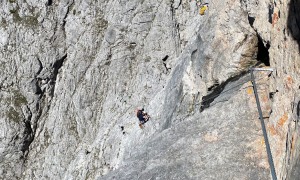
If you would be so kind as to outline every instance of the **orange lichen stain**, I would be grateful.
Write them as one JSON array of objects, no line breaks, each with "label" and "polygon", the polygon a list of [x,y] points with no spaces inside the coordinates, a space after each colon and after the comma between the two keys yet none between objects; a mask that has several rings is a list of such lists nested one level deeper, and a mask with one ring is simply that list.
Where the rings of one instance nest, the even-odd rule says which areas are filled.
[{"label": "orange lichen stain", "polygon": [[293,79],[289,74],[286,79],[286,84],[287,88],[291,88],[293,83],[294,83],[294,80]]},{"label": "orange lichen stain", "polygon": [[253,90],[250,86],[248,89],[247,87],[247,94],[251,95],[252,93],[253,95]]},{"label": "orange lichen stain", "polygon": [[267,101],[268,103],[268,96],[266,95],[262,97],[262,102],[266,103]]},{"label": "orange lichen stain", "polygon": [[278,21],[279,18],[278,13],[275,12],[273,15],[272,22],[272,27],[274,27],[274,26]]},{"label": "orange lichen stain", "polygon": [[265,141],[262,137],[261,141],[261,145],[264,145],[265,143]]},{"label": "orange lichen stain", "polygon": [[287,81],[288,83],[292,84],[294,82],[291,76],[289,75],[288,74]]},{"label": "orange lichen stain", "polygon": [[277,131],[275,127],[273,126],[275,125],[272,125],[268,127],[268,129],[271,135],[273,135],[273,136],[277,134]]},{"label": "orange lichen stain", "polygon": [[218,141],[219,138],[217,134],[209,133],[208,133],[204,136],[204,140],[207,142],[213,142]]},{"label": "orange lichen stain", "polygon": [[279,126],[283,126],[288,119],[288,115],[286,112],[279,120],[277,124]]}]

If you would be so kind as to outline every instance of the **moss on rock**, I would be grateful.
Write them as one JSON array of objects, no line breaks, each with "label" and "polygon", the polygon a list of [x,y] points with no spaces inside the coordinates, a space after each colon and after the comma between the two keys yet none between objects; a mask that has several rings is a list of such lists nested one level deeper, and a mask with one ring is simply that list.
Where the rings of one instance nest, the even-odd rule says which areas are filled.
[{"label": "moss on rock", "polygon": [[9,119],[10,120],[16,123],[19,123],[20,121],[20,116],[18,112],[12,107],[10,107],[8,111],[7,110],[6,114]]}]

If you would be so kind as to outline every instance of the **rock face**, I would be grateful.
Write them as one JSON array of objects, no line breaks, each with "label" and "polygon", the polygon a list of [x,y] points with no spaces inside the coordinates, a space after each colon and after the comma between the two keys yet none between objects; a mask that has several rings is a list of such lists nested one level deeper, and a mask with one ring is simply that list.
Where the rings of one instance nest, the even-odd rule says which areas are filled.
[{"label": "rock face", "polygon": [[[0,129],[0,179],[271,179],[270,171],[255,100],[248,70],[253,66],[271,66],[275,72],[256,72],[259,94],[278,179],[297,179],[300,168],[299,161],[300,154],[299,127],[300,105],[299,88],[300,54],[300,28],[299,0],[276,1],[220,0],[209,1],[209,7],[204,16],[200,16],[195,1],[172,0],[102,0],[98,1],[84,0],[41,1],[33,0],[3,0],[0,4],[0,49],[0,99],[1,103],[0,120],[2,125]],[[134,110],[143,107],[151,116],[144,129],[140,129]]]}]

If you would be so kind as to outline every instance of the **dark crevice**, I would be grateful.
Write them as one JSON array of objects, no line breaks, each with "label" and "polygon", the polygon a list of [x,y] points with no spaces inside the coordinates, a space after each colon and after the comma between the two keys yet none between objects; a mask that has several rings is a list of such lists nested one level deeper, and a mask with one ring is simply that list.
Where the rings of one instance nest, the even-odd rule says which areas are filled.
[{"label": "dark crevice", "polygon": [[202,97],[202,99],[200,111],[201,112],[205,109],[210,107],[210,105],[222,92],[228,83],[237,81],[238,80],[248,72],[242,72],[241,74],[234,76],[228,79],[224,82],[216,86],[212,87],[211,88],[212,92],[207,95]]},{"label": "dark crevice", "polygon": [[48,0],[47,2],[47,6],[51,6],[53,2],[52,0]]},{"label": "dark crevice", "polygon": [[59,69],[62,67],[63,63],[67,57],[67,55],[66,53],[63,57],[54,62],[53,67],[52,65],[53,71],[53,75],[52,79],[55,80],[56,80],[58,73]]},{"label": "dark crevice", "polygon": [[248,20],[251,27],[253,28],[254,20],[255,22],[255,17],[252,17],[248,15]]},{"label": "dark crevice", "polygon": [[167,54],[166,56],[161,60],[165,62],[169,57]]},{"label": "dark crevice", "polygon": [[49,91],[49,95],[52,97],[54,95],[54,91],[57,77],[59,70],[62,66],[64,61],[66,60],[67,56],[67,55],[66,53],[63,57],[56,61],[55,62],[52,67],[53,69],[52,74],[50,78],[49,83],[50,87],[51,87]]},{"label": "dark crevice", "polygon": [[43,93],[40,87],[40,80],[38,78],[34,78],[31,82],[30,85],[31,83],[31,88],[33,93],[36,94],[42,94]]},{"label": "dark crevice", "polygon": [[271,4],[269,4],[268,20],[271,25],[272,23],[272,16],[274,12],[274,6]]},{"label": "dark crevice", "polygon": [[296,40],[299,46],[299,52],[300,50],[300,0],[291,0],[290,3],[289,7],[288,16],[287,24],[289,31],[294,39],[295,40]]},{"label": "dark crevice", "polygon": [[177,9],[181,6],[182,2],[182,0],[180,0],[178,6],[174,8]]},{"label": "dark crevice", "polygon": [[166,70],[167,72],[172,68],[168,68],[166,63],[163,63]]},{"label": "dark crevice", "polygon": [[272,101],[276,92],[271,92],[269,93],[269,97]]},{"label": "dark crevice", "polygon": [[151,20],[147,21],[142,21],[137,23],[137,24],[141,24],[152,23],[153,21],[154,20]]},{"label": "dark crevice", "polygon": [[65,29],[66,19],[69,12],[69,6],[66,14],[63,20],[62,27],[65,31]]},{"label": "dark crevice", "polygon": [[31,127],[32,113],[28,107],[28,115],[24,120],[24,125],[23,138],[21,146],[21,150],[23,153],[23,157],[25,160],[29,152],[29,147],[32,142],[33,142],[34,138],[34,132]]},{"label": "dark crevice", "polygon": [[288,166],[290,163],[290,150],[289,152],[290,147],[289,144],[290,146],[289,133],[287,133],[286,136],[286,141],[285,146],[286,158],[285,156]]},{"label": "dark crevice", "polygon": [[25,124],[24,136],[24,140],[21,148],[21,150],[24,154],[27,150],[28,152],[29,146],[33,140],[33,132],[32,130],[30,121],[26,121]]},{"label": "dark crevice", "polygon": [[42,62],[41,62],[39,58],[37,58],[38,63],[39,67],[39,68],[36,74],[35,73],[36,76],[39,75],[43,68]]},{"label": "dark crevice", "polygon": [[90,151],[86,150],[85,154],[87,155],[91,153]]},{"label": "dark crevice", "polygon": [[270,66],[269,50],[270,46],[269,42],[266,43],[266,47],[264,44],[262,38],[258,35],[257,34],[258,40],[258,48],[257,57],[257,61],[262,63],[266,65],[266,66]]},{"label": "dark crevice", "polygon": [[[255,19],[255,17],[252,17],[248,15],[248,20],[251,27],[253,28],[257,35],[258,42],[257,47],[258,47],[257,54],[256,58],[258,62],[257,63],[256,65],[261,64],[263,63],[264,65],[269,66],[270,66],[270,60],[269,53],[270,43],[268,42],[267,41],[264,45],[264,42],[262,38],[258,33],[256,29],[255,30],[253,26]],[[271,24],[272,22],[272,16],[271,18]],[[271,6],[268,7],[271,8]]]},{"label": "dark crevice", "polygon": [[284,28],[283,31],[284,37],[284,41],[287,41],[287,37],[286,28]]},{"label": "dark crevice", "polygon": [[[198,49],[196,49],[192,51],[191,56],[191,60],[194,61],[197,59],[198,55],[197,53]],[[197,38],[199,38],[198,36]],[[200,41],[200,40],[199,39],[199,41]]]},{"label": "dark crevice", "polygon": [[172,68],[168,68],[166,63],[164,62],[167,61],[167,60],[169,57],[167,54],[162,60],[165,68],[167,72]]},{"label": "dark crevice", "polygon": [[[35,94],[38,99],[35,103],[35,107],[33,111],[32,112],[28,106],[27,109],[27,115],[23,121],[24,125],[24,129],[22,133],[22,137],[23,137],[20,149],[23,153],[22,159],[26,162],[27,157],[29,153],[29,148],[31,144],[34,140],[35,135],[37,130],[38,122],[41,117],[42,113],[44,109],[43,106],[48,105],[50,104],[45,103],[45,98],[44,93],[46,90],[41,90],[41,85],[46,83],[42,83],[43,79],[47,83],[50,88],[49,89],[49,96],[53,96],[55,84],[59,70],[62,66],[67,57],[67,53],[60,58],[53,63],[51,67],[52,71],[50,77],[46,78],[42,78],[38,77],[43,68],[43,66],[40,60],[41,59],[38,59],[39,69],[34,78],[30,83],[32,89],[34,94]],[[64,18],[63,28],[64,30],[65,20],[69,12],[70,5],[66,14]],[[52,5],[53,1],[52,0],[45,3],[49,6]],[[34,113],[35,114],[34,119],[32,115],[32,114]]]},{"label": "dark crevice", "polygon": [[209,92],[213,90],[220,85],[219,84],[217,81],[216,83],[213,83],[215,84],[208,88],[208,90]]},{"label": "dark crevice", "polygon": [[72,3],[68,6],[67,11],[63,19],[63,25],[62,23],[63,30],[65,28],[66,20],[69,13],[73,4],[74,4],[74,1],[72,1]]}]

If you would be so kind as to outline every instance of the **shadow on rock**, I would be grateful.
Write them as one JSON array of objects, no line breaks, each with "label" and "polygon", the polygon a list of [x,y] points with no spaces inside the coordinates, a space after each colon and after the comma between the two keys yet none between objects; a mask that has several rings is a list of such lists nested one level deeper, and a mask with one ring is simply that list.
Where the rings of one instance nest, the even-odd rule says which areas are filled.
[{"label": "shadow on rock", "polygon": [[299,53],[300,51],[300,0],[291,0],[289,6],[289,10],[288,14],[287,25],[291,34],[292,34],[293,38],[298,42],[299,48]]}]

